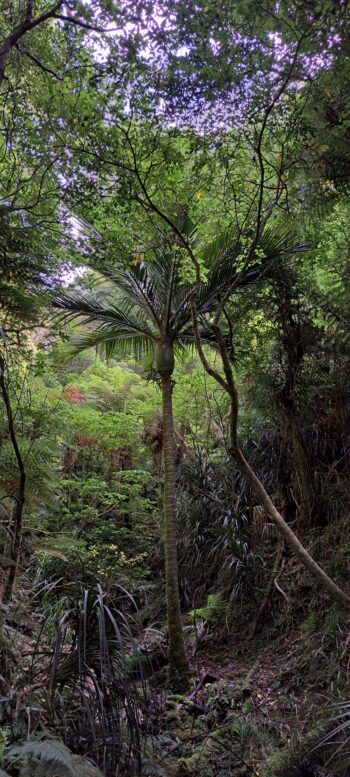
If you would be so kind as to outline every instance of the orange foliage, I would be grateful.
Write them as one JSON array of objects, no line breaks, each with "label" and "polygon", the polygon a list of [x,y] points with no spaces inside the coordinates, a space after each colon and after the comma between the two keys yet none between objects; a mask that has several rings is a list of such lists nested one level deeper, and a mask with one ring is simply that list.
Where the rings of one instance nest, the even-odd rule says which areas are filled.
[{"label": "orange foliage", "polygon": [[72,385],[65,387],[63,393],[63,399],[69,401],[79,404],[86,401],[86,397],[81,393],[79,387]]}]

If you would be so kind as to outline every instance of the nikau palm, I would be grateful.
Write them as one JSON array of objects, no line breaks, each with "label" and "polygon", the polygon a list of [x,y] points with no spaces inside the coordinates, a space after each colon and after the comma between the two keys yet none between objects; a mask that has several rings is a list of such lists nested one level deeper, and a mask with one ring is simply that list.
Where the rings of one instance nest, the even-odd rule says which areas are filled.
[{"label": "nikau palm", "polygon": [[[173,688],[182,689],[187,685],[188,669],[182,630],[178,582],[176,518],[175,457],[172,401],[174,360],[174,354],[194,342],[191,320],[191,292],[194,288],[181,277],[178,258],[165,253],[157,256],[146,265],[119,266],[101,273],[102,286],[95,295],[82,292],[62,293],[54,300],[54,306],[66,310],[68,318],[82,317],[92,328],[74,339],[74,351],[94,347],[102,348],[107,357],[133,354],[137,359],[153,351],[155,359],[155,366],[161,382],[163,419],[164,493],[164,527],[166,595],[169,663],[169,678]],[[219,251],[205,281],[197,294],[197,307],[202,343],[213,343],[208,316],[225,290],[233,281],[237,273],[235,260],[240,250],[236,243]],[[261,265],[255,265],[240,274],[239,285],[245,285],[255,281],[261,273]],[[268,246],[269,260],[275,257],[284,247],[277,241]]]}]

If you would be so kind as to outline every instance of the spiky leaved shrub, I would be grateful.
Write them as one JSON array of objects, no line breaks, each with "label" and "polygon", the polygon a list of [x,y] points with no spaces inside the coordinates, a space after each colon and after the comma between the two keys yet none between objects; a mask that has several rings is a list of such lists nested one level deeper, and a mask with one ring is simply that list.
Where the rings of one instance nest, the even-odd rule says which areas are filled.
[{"label": "spiky leaved shrub", "polygon": [[248,578],[249,568],[254,558],[248,539],[249,491],[229,459],[225,458],[218,461],[208,459],[204,452],[197,451],[193,459],[189,460],[180,468],[178,478],[178,512],[180,573],[184,595],[189,603],[196,604],[202,602],[206,594],[213,590],[221,591],[225,597],[232,599],[244,591]]},{"label": "spiky leaved shrub", "polygon": [[350,700],[348,699],[336,705],[336,714],[332,716],[332,724],[331,729],[318,743],[316,750],[320,749],[326,759],[326,763],[329,777],[348,777],[350,770]]},{"label": "spiky leaved shrub", "polygon": [[118,769],[129,775],[141,773],[141,761],[142,739],[147,709],[147,692],[142,663],[134,644],[130,622],[115,605],[111,596],[105,594],[99,585],[95,590],[84,590],[78,599],[75,586],[72,593],[68,590],[64,599],[65,610],[59,609],[60,616],[56,622],[45,622],[33,656],[30,683],[35,685],[35,707],[40,710],[41,720],[63,740],[65,745],[79,755],[89,758],[102,769],[106,776],[114,775]]},{"label": "spiky leaved shrub", "polygon": [[3,766],[5,749],[6,749],[7,739],[6,735],[2,729],[0,729],[0,767]]}]

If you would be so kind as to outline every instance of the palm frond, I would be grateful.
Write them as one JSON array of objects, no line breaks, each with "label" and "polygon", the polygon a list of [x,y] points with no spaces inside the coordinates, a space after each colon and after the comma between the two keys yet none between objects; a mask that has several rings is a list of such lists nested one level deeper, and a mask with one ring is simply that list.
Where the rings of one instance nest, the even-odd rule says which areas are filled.
[{"label": "palm frond", "polygon": [[[135,264],[130,268],[119,266],[115,268],[107,268],[103,270],[103,275],[107,278],[135,305],[146,311],[148,315],[160,329],[164,316],[169,294],[169,280],[174,264],[174,258],[165,252],[155,256],[146,264],[142,262]],[[175,287],[178,285],[179,280],[177,277]]]},{"label": "palm frond", "polygon": [[293,255],[303,253],[307,250],[307,243],[299,243],[295,241],[295,234],[289,230],[278,230],[271,228],[269,228],[264,231],[259,243],[259,248],[263,250],[267,260],[272,261],[286,255]]},{"label": "palm frond", "polygon": [[132,270],[118,266],[117,270],[113,268],[106,268],[103,272],[103,276],[109,280],[136,306],[147,311],[154,324],[159,328],[159,312],[157,302],[154,293],[154,284],[150,275],[149,269],[143,264],[135,266]]},{"label": "palm frond", "polygon": [[66,350],[69,356],[90,348],[96,347],[109,358],[118,355],[133,355],[137,359],[149,353],[157,336],[157,332],[153,324],[140,308],[132,307],[130,300],[126,300],[125,305],[117,299],[115,303],[108,299],[105,304],[88,295],[80,296],[76,293],[62,293],[53,300],[54,307],[65,311],[65,319],[71,320],[83,318],[86,324],[96,324],[92,330],[72,337],[70,344]]},{"label": "palm frond", "polygon": [[[173,254],[166,251],[155,255],[147,264],[142,262],[128,266],[106,267],[99,275],[100,279],[108,282],[95,296],[77,291],[59,293],[53,301],[54,307],[65,311],[64,316],[68,321],[82,318],[86,324],[92,325],[93,329],[72,339],[69,351],[70,355],[87,348],[98,347],[108,357],[132,354],[138,359],[150,353],[156,340],[166,333],[180,340],[180,348],[193,343],[191,324],[191,283],[183,279]],[[266,273],[273,262],[284,255],[304,251],[306,246],[296,245],[291,234],[266,229],[255,255],[242,273],[242,246],[231,231],[221,234],[207,249],[207,254],[210,259],[210,269],[197,297],[197,308],[202,328],[203,342],[214,343],[205,316],[214,311],[220,299],[235,282],[241,287],[255,283]]]},{"label": "palm frond", "polygon": [[231,247],[237,244],[237,230],[233,227],[228,227],[224,231],[218,232],[214,239],[203,244],[203,240],[196,241],[196,231],[193,233],[194,237],[194,246],[197,248],[199,257],[206,267],[210,268],[224,255],[229,251]]},{"label": "palm frond", "polygon": [[[214,260],[211,264],[206,280],[202,285],[197,301],[197,307],[199,315],[203,315],[212,311],[228,288],[233,285],[237,278],[239,288],[245,287],[255,283],[268,272],[272,264],[282,256],[301,253],[306,250],[306,244],[296,244],[293,233],[266,229],[254,256],[242,275],[240,271],[240,263],[244,257],[241,244],[236,240],[230,240],[230,233],[220,234],[213,248],[213,256],[209,245],[208,258],[214,256]],[[179,288],[177,298],[178,308],[176,314],[176,330],[180,331],[190,321],[190,310],[188,302],[190,287],[186,285]],[[178,299],[181,295],[183,302]]]},{"label": "palm frond", "polygon": [[127,298],[124,302],[116,298],[114,301],[107,297],[106,303],[86,294],[80,294],[77,292],[61,293],[55,296],[53,303],[54,307],[64,310],[66,319],[72,320],[78,317],[84,317],[86,323],[94,323],[97,321],[106,321],[114,325],[116,329],[120,330],[121,334],[126,333],[142,334],[151,338],[155,336],[155,332],[150,326],[146,315],[143,311],[135,310],[131,305]]},{"label": "palm frond", "polygon": [[108,359],[118,356],[122,357],[127,356],[132,356],[137,360],[147,356],[153,352],[153,343],[154,339],[143,334],[118,330],[112,325],[106,325],[97,326],[93,331],[78,335],[73,336],[65,351],[69,357],[91,348],[95,348]]}]

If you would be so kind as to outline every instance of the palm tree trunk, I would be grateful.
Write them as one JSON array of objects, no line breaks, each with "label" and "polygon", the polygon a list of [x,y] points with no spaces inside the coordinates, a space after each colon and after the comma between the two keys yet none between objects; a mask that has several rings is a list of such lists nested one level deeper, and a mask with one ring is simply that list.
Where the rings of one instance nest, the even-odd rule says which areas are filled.
[{"label": "palm tree trunk", "polygon": [[171,374],[164,372],[161,376],[163,407],[163,431],[164,481],[164,533],[165,555],[166,595],[168,638],[169,672],[170,685],[176,690],[186,690],[188,683],[188,665],[185,650],[182,629],[179,594],[178,579],[176,514],[175,467],[175,455],[172,398],[172,385]]}]

